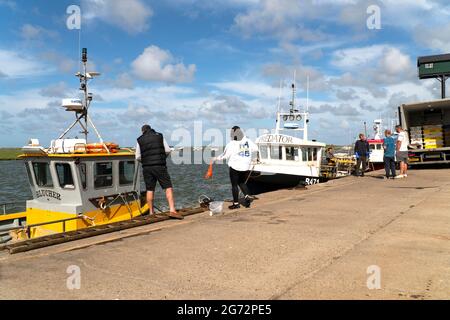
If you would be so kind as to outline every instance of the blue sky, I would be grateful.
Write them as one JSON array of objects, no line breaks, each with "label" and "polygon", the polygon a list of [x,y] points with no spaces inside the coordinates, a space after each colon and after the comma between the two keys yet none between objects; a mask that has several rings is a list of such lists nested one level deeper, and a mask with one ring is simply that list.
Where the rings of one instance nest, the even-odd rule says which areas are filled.
[{"label": "blue sky", "polygon": [[[227,1],[173,0],[160,1],[142,0],[92,0],[68,1],[0,0],[0,147],[23,146],[30,137],[38,137],[45,146],[69,124],[73,116],[60,107],[61,98],[78,96],[78,80],[73,76],[79,65],[79,31],[66,29],[67,7],[73,4],[81,7],[81,47],[88,47],[91,68],[103,75],[92,82],[91,90],[94,94],[92,117],[106,140],[114,140],[123,145],[133,145],[141,124],[149,123],[175,144],[171,136],[175,129],[193,130],[193,121],[202,121],[203,129],[214,128],[224,130],[236,124],[246,128],[273,128],[280,84],[283,80],[282,102],[285,106],[289,97],[289,84],[296,69],[298,90],[297,97],[301,106],[306,105],[306,76],[310,77],[310,105],[311,117],[310,138],[337,144],[349,143],[363,128],[363,122],[371,123],[376,118],[393,119],[399,103],[439,98],[439,82],[432,80],[418,81],[416,65],[417,56],[450,52],[450,7],[445,0],[304,0],[231,0]],[[381,14],[381,29],[367,29],[367,7],[377,4]]]}]

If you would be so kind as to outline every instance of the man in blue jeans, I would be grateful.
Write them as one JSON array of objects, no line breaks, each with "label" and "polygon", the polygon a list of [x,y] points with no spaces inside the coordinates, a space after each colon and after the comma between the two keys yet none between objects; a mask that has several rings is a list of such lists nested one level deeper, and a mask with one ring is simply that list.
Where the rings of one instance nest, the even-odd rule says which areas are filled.
[{"label": "man in blue jeans", "polygon": [[385,130],[385,138],[383,143],[384,153],[384,163],[386,174],[386,179],[390,179],[388,178],[394,179],[396,175],[395,160],[396,142],[392,136],[392,134],[390,130]]}]

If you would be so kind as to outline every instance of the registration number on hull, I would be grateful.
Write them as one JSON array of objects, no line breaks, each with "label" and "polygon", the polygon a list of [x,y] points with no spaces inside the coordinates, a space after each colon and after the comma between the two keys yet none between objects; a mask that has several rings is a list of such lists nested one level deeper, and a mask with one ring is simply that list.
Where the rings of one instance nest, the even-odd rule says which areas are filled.
[{"label": "registration number on hull", "polygon": [[312,185],[317,184],[319,183],[319,179],[317,178],[306,178],[305,181],[305,185]]}]

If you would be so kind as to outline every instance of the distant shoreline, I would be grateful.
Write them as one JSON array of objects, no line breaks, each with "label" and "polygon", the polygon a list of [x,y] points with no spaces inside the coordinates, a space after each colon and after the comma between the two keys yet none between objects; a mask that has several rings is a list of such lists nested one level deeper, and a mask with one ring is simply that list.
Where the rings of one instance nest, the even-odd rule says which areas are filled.
[{"label": "distant shoreline", "polygon": [[16,158],[22,153],[21,148],[0,148],[0,161],[5,161],[18,160],[20,160]]}]

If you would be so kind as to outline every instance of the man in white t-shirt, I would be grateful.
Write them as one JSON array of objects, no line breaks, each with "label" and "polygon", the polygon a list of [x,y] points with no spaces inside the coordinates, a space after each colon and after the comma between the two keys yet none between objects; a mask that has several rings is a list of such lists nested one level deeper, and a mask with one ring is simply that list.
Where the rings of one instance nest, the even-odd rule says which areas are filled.
[{"label": "man in white t-shirt", "polygon": [[408,158],[408,150],[409,138],[407,132],[403,130],[403,128],[399,125],[397,125],[395,129],[398,134],[398,136],[396,146],[396,157],[399,162],[400,160],[400,174],[394,178],[406,178],[407,176]]}]

